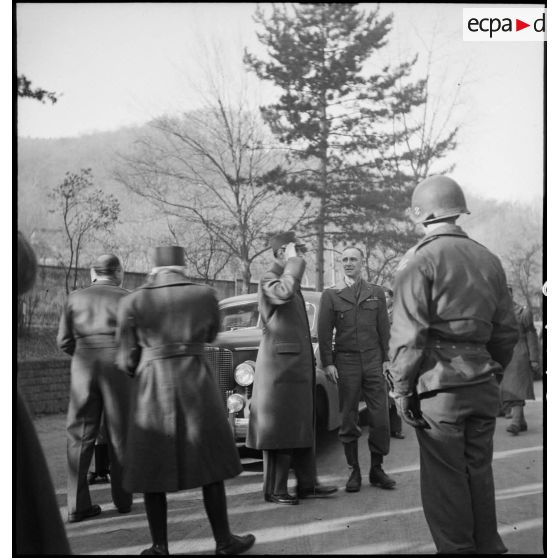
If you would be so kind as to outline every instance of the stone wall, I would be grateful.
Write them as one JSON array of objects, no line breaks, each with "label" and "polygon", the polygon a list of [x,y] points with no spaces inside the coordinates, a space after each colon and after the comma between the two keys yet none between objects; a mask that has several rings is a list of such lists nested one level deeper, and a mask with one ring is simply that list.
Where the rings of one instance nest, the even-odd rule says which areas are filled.
[{"label": "stone wall", "polygon": [[18,363],[17,378],[17,385],[32,415],[63,413],[67,411],[69,399],[70,381],[70,358],[59,358],[57,359],[27,361]]}]

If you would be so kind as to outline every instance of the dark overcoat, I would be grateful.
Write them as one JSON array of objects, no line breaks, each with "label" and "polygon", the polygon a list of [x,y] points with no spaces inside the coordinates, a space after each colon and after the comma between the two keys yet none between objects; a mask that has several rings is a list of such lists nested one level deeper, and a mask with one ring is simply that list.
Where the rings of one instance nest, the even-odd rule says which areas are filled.
[{"label": "dark overcoat", "polygon": [[214,341],[219,329],[219,313],[217,300],[212,288],[188,282],[180,271],[169,268],[158,271],[152,280],[121,300],[118,311],[118,335],[119,345],[117,363],[120,368],[134,375],[135,393],[133,397],[124,466],[124,487],[133,492],[169,492],[197,487],[237,476],[242,469],[227,417],[225,405],[204,355],[203,344]]},{"label": "dark overcoat", "polygon": [[15,554],[32,554],[69,555],[71,553],[48,468],[38,437],[24,402],[18,390],[16,404],[16,421],[15,502],[16,506],[15,523]]},{"label": "dark overcoat", "polygon": [[[55,555],[67,555],[71,553],[47,464],[42,448],[28,411],[19,390],[17,389],[15,427],[16,444],[15,465],[15,483],[13,487],[15,491],[15,555],[27,554],[32,555],[46,554]],[[22,233],[18,231],[17,260],[18,296],[22,295],[32,287],[36,278],[37,262],[34,252]]]},{"label": "dark overcoat", "polygon": [[533,384],[533,373],[531,367],[531,362],[539,362],[538,345],[536,330],[534,326],[532,314],[527,308],[515,303],[514,309],[519,328],[519,338],[517,343],[514,348],[512,359],[504,372],[503,380],[500,386],[503,401],[519,401],[535,399]]},{"label": "dark overcoat", "polygon": [[255,376],[250,412],[250,419],[246,445],[251,448],[268,450],[310,447],[314,445],[315,409],[315,371],[313,350],[304,299],[300,291],[300,283],[305,267],[305,261],[298,256],[288,260],[284,269],[277,263],[261,278],[258,293],[259,306],[262,322],[262,336],[256,361]]}]

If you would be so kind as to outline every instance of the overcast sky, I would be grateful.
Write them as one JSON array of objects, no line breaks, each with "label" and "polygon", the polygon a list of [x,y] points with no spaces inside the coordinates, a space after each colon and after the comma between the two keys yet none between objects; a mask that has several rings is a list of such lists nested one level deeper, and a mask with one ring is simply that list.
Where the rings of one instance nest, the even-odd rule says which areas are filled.
[{"label": "overcast sky", "polygon": [[[215,48],[228,71],[245,76],[240,57],[244,46],[263,55],[252,18],[256,4],[135,4],[23,4],[17,6],[17,71],[26,75],[37,85],[63,94],[54,106],[27,100],[19,103],[19,135],[34,137],[73,136],[98,130],[111,130],[125,125],[140,124],[161,113],[185,110],[199,106],[199,96],[192,85],[204,83],[203,66],[213,65],[207,51]],[[458,147],[452,158],[456,163],[454,177],[468,189],[482,195],[508,200],[537,201],[542,199],[543,103],[543,42],[464,42],[462,38],[462,4],[383,4],[381,15],[394,14],[394,25],[388,46],[372,61],[393,63],[419,53],[418,70],[424,68],[429,46],[434,37],[434,81],[442,98],[452,98],[459,81],[459,103],[453,115],[463,123]],[[256,104],[272,101],[275,91],[270,85],[261,85],[252,74],[246,77],[251,97]],[[376,4],[360,4],[367,9]]]}]

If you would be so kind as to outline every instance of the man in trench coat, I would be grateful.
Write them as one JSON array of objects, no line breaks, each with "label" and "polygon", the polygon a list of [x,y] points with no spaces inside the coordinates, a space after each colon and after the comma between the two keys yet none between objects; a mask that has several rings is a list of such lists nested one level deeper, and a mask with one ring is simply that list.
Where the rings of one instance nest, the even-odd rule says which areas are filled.
[{"label": "man in trench coat", "polygon": [[118,303],[129,292],[121,287],[123,272],[119,259],[111,254],[99,256],[92,268],[92,283],[89,287],[70,293],[61,315],[57,340],[60,349],[72,356],[71,369],[70,401],[68,410],[67,427],[68,490],[67,494],[68,522],[76,522],[101,514],[101,507],[91,503],[87,474],[93,455],[103,412],[108,435],[108,444],[111,466],[111,489],[113,502],[120,513],[129,513],[132,505],[132,494],[122,488],[122,467],[131,385],[128,378],[118,370],[115,364],[116,354],[115,332]]},{"label": "man in trench coat", "polygon": [[[246,446],[264,451],[264,500],[278,504],[299,504],[299,499],[328,496],[337,491],[336,487],[320,485],[317,479],[315,455],[315,365],[305,302],[300,290],[300,282],[305,269],[305,262],[302,255],[306,249],[297,240],[293,231],[277,234],[270,242],[275,258],[274,266],[261,277],[258,294],[263,333],[257,357],[248,431]],[[297,495],[289,494],[287,488],[289,469],[292,465],[297,481]]]},{"label": "man in trench coat", "polygon": [[492,468],[493,438],[499,407],[499,378],[510,360],[517,337],[516,322],[503,268],[498,258],[467,235],[455,222],[461,213],[469,213],[462,190],[456,182],[446,176],[433,176],[421,182],[413,191],[411,213],[414,222],[424,225],[425,237],[403,257],[395,276],[393,314],[390,343],[392,391],[403,420],[415,428],[420,450],[420,478],[423,509],[438,553],[501,554],[507,550],[498,533]]},{"label": "man in trench coat", "polygon": [[[531,311],[527,308],[514,301],[514,310],[519,328],[519,339],[514,348],[512,359],[506,368],[500,388],[502,401],[505,409],[509,410],[511,414],[511,423],[506,430],[515,436],[520,432],[527,430],[527,424],[524,415],[525,400],[534,400],[533,375],[539,368],[539,358],[538,341]],[[511,296],[512,288],[508,286]]]},{"label": "man in trench coat", "polygon": [[166,493],[202,487],[204,504],[216,543],[216,554],[226,555],[243,553],[255,543],[254,535],[234,536],[229,529],[224,480],[240,474],[242,468],[226,414],[226,409],[214,377],[205,359],[205,344],[213,341],[218,333],[220,321],[217,298],[209,286],[192,283],[184,275],[184,249],[178,246],[162,246],[155,249],[153,261],[154,267],[149,281],[122,299],[118,311],[118,366],[133,377],[134,393],[132,400],[125,460],[124,486],[131,492],[142,492],[153,545],[141,553],[151,555],[168,554]]}]

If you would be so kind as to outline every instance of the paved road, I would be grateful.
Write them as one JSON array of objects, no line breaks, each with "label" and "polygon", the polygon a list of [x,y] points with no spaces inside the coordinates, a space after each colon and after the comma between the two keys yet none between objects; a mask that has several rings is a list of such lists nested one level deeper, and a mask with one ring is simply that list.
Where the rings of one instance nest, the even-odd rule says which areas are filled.
[{"label": "paved road", "polygon": [[[262,470],[261,461],[244,459],[244,473],[226,483],[231,527],[235,533],[253,532],[258,538],[252,554],[429,554],[435,552],[422,511],[419,492],[418,446],[413,432],[407,427],[405,440],[392,440],[392,450],[385,463],[385,470],[397,480],[397,489],[386,491],[365,484],[359,493],[349,494],[343,491],[347,470],[340,445],[334,433],[320,434],[318,441],[318,464],[320,480],[340,486],[337,496],[325,500],[309,500],[296,507],[267,504],[261,497]],[[526,413],[529,430],[514,438],[504,431],[509,421],[501,417],[497,423],[494,466],[499,525],[499,530],[511,554],[543,554],[543,431],[542,384],[536,382],[537,401],[527,402]],[[141,495],[135,495],[132,513],[125,515],[118,514],[111,503],[108,485],[91,486],[93,502],[102,505],[103,513],[96,518],[66,527],[73,552],[77,554],[137,554],[151,543]],[[171,554],[213,554],[214,545],[199,489],[169,494],[169,541]],[[65,520],[65,417],[57,415],[39,418],[35,422],[53,477],[62,515]],[[369,462],[364,435],[360,440],[361,461],[366,468]]]}]

